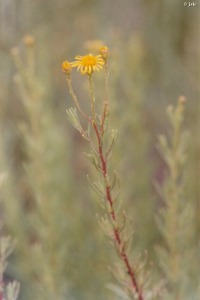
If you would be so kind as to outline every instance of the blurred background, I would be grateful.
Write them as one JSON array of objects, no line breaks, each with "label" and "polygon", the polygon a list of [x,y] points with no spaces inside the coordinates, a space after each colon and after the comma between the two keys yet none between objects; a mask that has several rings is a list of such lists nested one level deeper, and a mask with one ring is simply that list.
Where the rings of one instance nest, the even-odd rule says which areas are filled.
[{"label": "blurred background", "polygon": [[[187,97],[185,126],[190,130],[189,159],[187,174],[190,180],[187,186],[187,194],[196,209],[195,230],[198,239],[200,226],[198,215],[200,204],[200,188],[199,181],[200,165],[199,136],[200,123],[199,87],[200,73],[200,4],[198,0],[195,7],[184,6],[184,1],[158,0],[48,0],[0,0],[0,100],[1,172],[6,175],[4,186],[1,196],[2,203],[1,216],[5,224],[5,230],[17,240],[16,248],[6,275],[21,282],[20,299],[110,299],[118,299],[106,287],[108,282],[112,282],[112,277],[108,270],[108,266],[113,263],[113,252],[98,224],[96,214],[99,208],[95,200],[96,196],[88,186],[86,174],[93,173],[82,152],[88,152],[88,145],[69,124],[65,110],[73,105],[61,67],[62,60],[74,60],[75,56],[90,53],[96,54],[100,45],[107,45],[111,53],[109,61],[111,126],[119,130],[119,140],[113,156],[113,164],[121,179],[121,195],[125,199],[124,204],[132,219],[135,236],[135,251],[148,249],[151,260],[156,261],[154,250],[156,244],[163,243],[155,223],[155,212],[162,203],[154,187],[155,182],[163,183],[166,167],[157,150],[157,135],[169,131],[165,110],[168,105],[175,103],[180,95]],[[87,83],[82,75],[73,73],[73,84],[84,109],[88,109]],[[95,76],[95,91],[99,102],[103,93],[103,76],[98,72]],[[34,58],[34,72],[28,69],[30,47]],[[24,37],[29,35],[35,38],[34,45],[29,45]],[[22,63],[21,67],[15,63],[19,54]],[[24,76],[24,87],[20,82],[23,78],[23,67],[26,72]],[[30,82],[26,83],[26,78],[30,74]],[[21,91],[27,86],[26,92]]]}]

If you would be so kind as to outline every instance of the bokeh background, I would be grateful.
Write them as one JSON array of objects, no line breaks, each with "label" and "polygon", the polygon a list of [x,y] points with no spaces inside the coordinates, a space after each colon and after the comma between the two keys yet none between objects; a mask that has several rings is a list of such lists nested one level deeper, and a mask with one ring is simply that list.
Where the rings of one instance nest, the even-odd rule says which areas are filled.
[{"label": "bokeh background", "polygon": [[[199,177],[200,169],[199,132],[200,126],[199,121],[200,37],[200,2],[194,7],[184,6],[184,1],[106,0],[0,0],[0,104],[1,172],[6,175],[5,190],[1,195],[2,200],[1,217],[5,224],[5,230],[17,240],[16,248],[7,272],[7,277],[16,278],[21,284],[20,299],[100,299],[117,299],[106,286],[113,280],[108,268],[113,262],[113,252],[98,224],[96,217],[99,207],[95,200],[96,196],[88,186],[86,174],[93,173],[83,153],[88,151],[88,145],[71,126],[68,121],[65,110],[73,105],[67,89],[65,78],[61,70],[62,60],[73,60],[75,56],[90,53],[97,53],[98,45],[103,44],[108,46],[111,53],[109,62],[110,82],[111,127],[119,129],[119,140],[113,156],[113,164],[121,179],[121,195],[125,200],[124,205],[130,214],[135,234],[135,250],[148,250],[150,259],[156,262],[155,245],[163,242],[155,222],[156,211],[162,204],[154,185],[155,181],[161,184],[165,177],[166,167],[157,150],[157,134],[168,132],[169,128],[165,111],[167,106],[176,102],[179,96],[183,95],[187,98],[185,127],[190,131],[189,158],[187,173],[189,180],[187,187],[188,198],[194,205],[196,213],[195,224],[196,240],[198,240],[200,225],[199,219],[200,195]],[[32,98],[29,93],[23,98],[18,87],[16,73],[18,73],[11,51],[15,46],[26,68],[27,50],[22,38],[27,34],[34,37],[35,76],[32,82],[32,91],[37,91]],[[87,111],[88,103],[87,85],[84,78],[79,74],[73,73],[73,84],[83,106]],[[103,94],[103,79],[100,73],[95,75],[95,91],[99,102]],[[30,130],[31,118],[36,120],[36,132]],[[39,210],[35,203],[35,199],[39,199]],[[27,111],[26,101],[31,103]]]}]

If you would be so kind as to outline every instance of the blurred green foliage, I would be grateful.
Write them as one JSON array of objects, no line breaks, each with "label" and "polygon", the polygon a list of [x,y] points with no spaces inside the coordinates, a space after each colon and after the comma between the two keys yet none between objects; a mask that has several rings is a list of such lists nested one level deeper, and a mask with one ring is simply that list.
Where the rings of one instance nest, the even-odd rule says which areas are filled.
[{"label": "blurred green foliage", "polygon": [[[67,107],[71,107],[71,100],[67,90],[65,79],[60,69],[61,62],[66,59],[71,59],[77,54],[84,54],[95,50],[94,43],[84,43],[97,39],[108,45],[111,52],[110,63],[110,88],[111,126],[118,129],[119,135],[112,162],[120,177],[121,183],[121,196],[132,220],[136,241],[133,249],[143,251],[147,249],[154,264],[154,277],[160,279],[164,277],[160,270],[155,245],[165,246],[165,242],[155,222],[155,217],[164,203],[155,188],[154,182],[165,185],[167,167],[160,157],[156,147],[158,134],[168,135],[168,125],[164,107],[176,100],[179,95],[185,95],[188,100],[186,106],[186,120],[184,124],[190,133],[187,158],[185,165],[185,197],[194,210],[194,225],[190,244],[194,254],[190,262],[190,277],[196,291],[198,283],[192,278],[199,278],[198,259],[200,191],[200,147],[198,138],[200,109],[199,100],[199,35],[199,7],[185,7],[182,1],[83,0],[56,1],[0,0],[0,95],[1,171],[8,173],[1,192],[1,216],[9,232],[17,241],[12,267],[8,269],[9,275],[21,283],[20,299],[67,299],[86,300],[118,299],[105,287],[112,279],[107,268],[114,255],[97,224],[95,215],[98,210],[93,194],[88,187],[86,175],[90,172],[87,161],[82,153],[86,151],[87,146],[68,123],[65,111]],[[25,34],[30,34],[35,37],[34,72],[30,74],[27,48],[22,41]],[[88,102],[85,85],[76,74],[75,88],[86,110]],[[10,54],[10,49],[17,46],[23,65],[21,72],[16,67]],[[101,102],[103,81],[101,74],[95,74],[97,100]],[[27,72],[23,78],[23,69]],[[198,299],[198,295],[191,299]]]}]

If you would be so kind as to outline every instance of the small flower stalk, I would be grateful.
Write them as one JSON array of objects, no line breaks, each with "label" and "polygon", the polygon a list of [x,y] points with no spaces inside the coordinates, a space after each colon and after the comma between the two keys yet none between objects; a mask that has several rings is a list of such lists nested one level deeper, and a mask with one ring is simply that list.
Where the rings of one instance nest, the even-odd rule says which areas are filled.
[{"label": "small flower stalk", "polygon": [[[147,280],[144,274],[144,265],[139,261],[134,263],[131,257],[130,252],[132,237],[132,233],[128,227],[126,213],[120,209],[121,205],[119,198],[119,180],[117,172],[110,167],[110,162],[112,154],[118,135],[117,130],[109,130],[108,123],[109,114],[108,87],[108,81],[109,77],[108,68],[108,61],[110,53],[107,45],[100,48],[100,54],[96,56],[90,54],[83,56],[75,56],[76,61],[66,64],[66,62],[62,63],[62,68],[66,76],[69,92],[76,107],[67,110],[68,118],[74,127],[80,132],[81,136],[89,142],[90,146],[90,152],[85,154],[88,159],[93,165],[97,171],[98,175],[98,180],[93,180],[88,177],[89,182],[91,186],[99,196],[99,201],[104,213],[99,218],[100,226],[112,242],[118,256],[119,263],[116,268],[112,272],[125,291],[127,299],[133,299],[142,300],[147,299],[145,295],[146,284]],[[90,108],[90,116],[84,112],[78,99],[73,89],[72,84],[71,72],[75,67],[83,76],[87,76],[89,86]],[[96,110],[94,91],[93,77],[95,72],[104,70],[105,76],[105,95],[102,104],[102,109],[100,112]],[[79,118],[78,113],[87,121],[88,125],[87,130],[83,127]],[[68,65],[70,66],[70,72],[65,71],[67,65],[67,70],[69,70]]]}]

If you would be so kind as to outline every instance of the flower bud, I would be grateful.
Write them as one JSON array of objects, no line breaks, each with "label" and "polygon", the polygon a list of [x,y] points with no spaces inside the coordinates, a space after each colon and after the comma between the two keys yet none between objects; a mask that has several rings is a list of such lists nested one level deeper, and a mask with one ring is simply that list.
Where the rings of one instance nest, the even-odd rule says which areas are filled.
[{"label": "flower bud", "polygon": [[109,48],[106,46],[104,46],[100,48],[100,53],[103,59],[106,60],[107,60],[110,54]]},{"label": "flower bud", "polygon": [[25,45],[30,47],[34,45],[35,44],[35,40],[33,36],[29,35],[25,35],[27,36],[24,36],[23,41]]},{"label": "flower bud", "polygon": [[71,73],[72,67],[71,63],[67,61],[65,61],[62,63],[62,67],[61,65],[63,72],[67,75],[69,75]]}]

